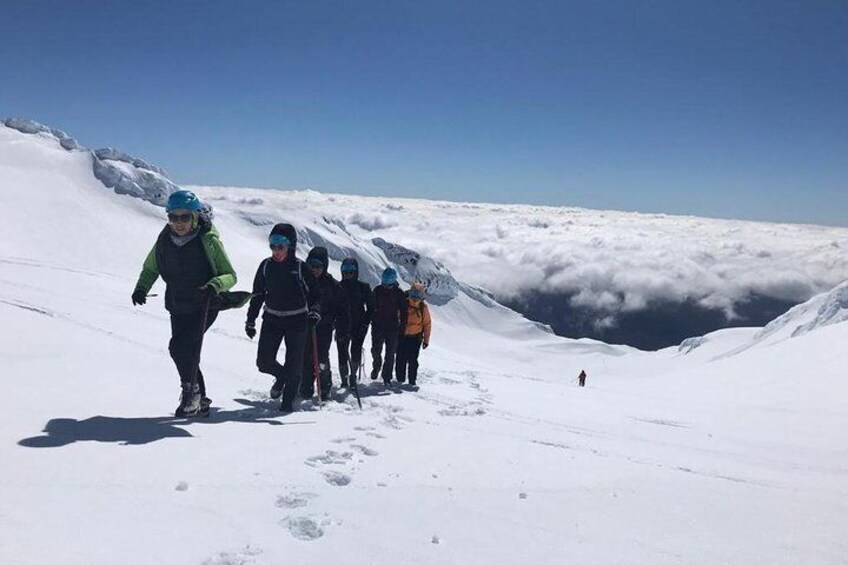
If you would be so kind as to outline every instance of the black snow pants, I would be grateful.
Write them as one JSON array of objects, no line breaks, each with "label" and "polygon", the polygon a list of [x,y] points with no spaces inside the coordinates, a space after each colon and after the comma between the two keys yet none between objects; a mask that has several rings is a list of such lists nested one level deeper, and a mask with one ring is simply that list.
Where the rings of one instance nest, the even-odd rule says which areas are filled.
[{"label": "black snow pants", "polygon": [[422,342],[421,336],[417,335],[404,335],[399,339],[395,369],[396,378],[398,382],[403,383],[408,375],[410,385],[415,385],[416,383],[419,364],[418,359]]},{"label": "black snow pants", "polygon": [[[319,325],[315,329],[317,337],[317,346],[319,369],[319,374],[322,396],[326,397],[329,393],[332,386],[332,377],[330,361],[330,350],[333,334],[333,328],[331,324]],[[313,342],[311,329],[306,341],[305,354],[303,361],[303,373],[300,390],[302,397],[307,399],[312,397],[315,391]]]},{"label": "black snow pants", "polygon": [[348,340],[340,340],[337,338],[337,346],[339,365],[339,372],[342,379],[346,378],[350,375],[354,380],[362,362],[362,358],[363,344],[368,330],[364,332],[357,332],[352,335],[352,339]]},{"label": "black snow pants", "polygon": [[[200,327],[203,315],[202,309],[195,312],[174,314],[170,316],[172,336],[169,343],[169,351],[179,373],[181,384],[190,383],[195,370],[197,370],[197,382],[201,396],[206,397],[206,388],[203,374],[199,367],[202,343],[200,337]],[[217,318],[218,310],[209,309],[207,316],[204,332],[209,329]]]},{"label": "black snow pants", "polygon": [[[278,385],[282,383],[282,404],[291,404],[297,394],[302,372],[304,351],[307,337],[307,319],[305,314],[285,317],[274,316],[266,313],[263,317],[258,347],[257,360],[257,366],[260,372],[272,375],[277,379]],[[282,366],[277,360],[277,355],[283,339],[285,340],[285,362]]]},{"label": "black snow pants", "polygon": [[[372,340],[371,352],[373,361],[372,373],[371,375],[372,379],[376,379],[377,375],[380,374],[385,382],[391,381],[398,341],[398,329],[388,331],[375,328],[372,326],[371,330]],[[383,364],[382,353],[384,343],[385,345],[385,365]]]}]

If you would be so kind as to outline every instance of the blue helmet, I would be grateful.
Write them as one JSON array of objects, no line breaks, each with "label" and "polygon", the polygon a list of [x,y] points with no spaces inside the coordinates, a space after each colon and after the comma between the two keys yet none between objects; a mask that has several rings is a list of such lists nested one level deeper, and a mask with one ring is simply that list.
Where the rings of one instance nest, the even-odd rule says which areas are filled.
[{"label": "blue helmet", "polygon": [[381,281],[383,285],[389,286],[397,284],[397,273],[395,269],[391,268],[386,268],[383,272],[381,277]]},{"label": "blue helmet", "polygon": [[172,193],[169,197],[166,206],[166,211],[169,212],[173,210],[186,210],[198,212],[201,211],[202,205],[200,201],[193,192],[186,190],[179,190]]}]

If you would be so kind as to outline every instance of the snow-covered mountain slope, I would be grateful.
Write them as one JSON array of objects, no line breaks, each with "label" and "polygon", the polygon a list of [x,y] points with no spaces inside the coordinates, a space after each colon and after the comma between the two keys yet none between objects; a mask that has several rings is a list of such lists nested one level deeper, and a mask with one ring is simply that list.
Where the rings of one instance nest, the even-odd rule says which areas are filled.
[{"label": "snow-covered mountain slope", "polygon": [[[681,343],[677,349],[680,353],[689,354],[696,350],[704,357],[736,355],[753,347],[765,347],[806,334],[815,330],[848,320],[848,281],[830,291],[820,294],[793,308],[785,314],[780,316],[762,328],[735,328],[716,332],[703,336],[690,338]],[[710,354],[706,353],[705,349],[710,349]]]},{"label": "snow-covered mountain slope", "polygon": [[[729,330],[708,336],[687,355],[673,348],[655,353],[557,337],[494,302],[445,257],[435,229],[426,245],[361,228],[372,216],[366,199],[264,191],[200,189],[216,209],[216,222],[245,289],[265,254],[267,232],[275,221],[295,222],[305,243],[299,254],[318,243],[329,247],[335,274],[341,257],[356,253],[372,282],[382,267],[399,260],[407,277],[429,277],[439,289],[431,347],[422,354],[421,391],[387,390],[366,381],[361,412],[348,394],[338,394],[320,410],[306,402],[292,415],[281,417],[266,394],[271,381],[255,369],[256,344],[242,334],[243,312],[223,312],[205,340],[203,366],[215,408],[209,421],[186,422],[169,416],[177,401],[178,380],[167,351],[169,323],[159,297],[136,309],[128,300],[141,264],[164,221],[161,207],[107,189],[94,177],[91,152],[63,150],[55,136],[29,135],[0,126],[0,355],[3,383],[0,408],[0,563],[80,563],[272,564],[283,563],[424,564],[455,563],[844,563],[848,522],[848,426],[844,305],[837,291],[785,326],[807,325],[820,314],[831,322],[724,357],[719,354],[747,345],[759,329]],[[585,389],[573,381],[581,368],[590,375]],[[359,227],[345,219],[360,213]]]}]

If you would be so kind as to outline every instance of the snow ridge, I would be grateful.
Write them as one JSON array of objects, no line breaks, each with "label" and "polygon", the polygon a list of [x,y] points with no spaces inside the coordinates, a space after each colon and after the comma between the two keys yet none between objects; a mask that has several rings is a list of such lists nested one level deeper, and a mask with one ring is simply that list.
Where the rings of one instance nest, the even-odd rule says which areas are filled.
[{"label": "snow ridge", "polygon": [[105,186],[112,189],[118,194],[129,195],[152,203],[159,206],[163,206],[172,192],[179,190],[179,186],[172,182],[164,170],[143,160],[112,148],[90,150],[60,129],[51,128],[33,120],[18,118],[7,118],[2,122],[5,126],[24,133],[54,138],[67,151],[88,151],[92,158],[92,173]]},{"label": "snow ridge", "polygon": [[817,329],[848,320],[848,280],[829,292],[818,295],[810,300],[791,309],[785,314],[772,321],[756,334],[755,339],[760,340],[775,336],[786,336],[792,338],[806,334]]}]

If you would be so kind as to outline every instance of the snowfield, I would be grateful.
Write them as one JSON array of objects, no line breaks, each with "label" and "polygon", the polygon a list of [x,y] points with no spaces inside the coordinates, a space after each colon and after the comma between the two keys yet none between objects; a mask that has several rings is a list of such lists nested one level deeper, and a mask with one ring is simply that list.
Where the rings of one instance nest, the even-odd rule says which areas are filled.
[{"label": "snowfield", "polygon": [[[145,255],[164,222],[164,211],[153,203],[108,189],[93,175],[95,153],[63,148],[57,135],[0,127],[0,358],[4,385],[0,403],[0,564],[360,564],[627,563],[838,564],[848,560],[848,340],[845,241],[845,230],[666,217],[608,216],[592,229],[604,246],[629,235],[641,218],[646,238],[662,227],[669,254],[716,247],[716,226],[735,231],[734,246],[743,257],[713,256],[739,270],[751,251],[781,257],[761,270],[749,262],[745,280],[825,292],[764,327],[721,330],[654,353],[592,341],[563,339],[495,302],[489,293],[538,281],[538,274],[513,267],[511,279],[485,261],[484,241],[490,239],[490,262],[510,262],[515,253],[556,253],[553,232],[528,242],[526,218],[510,207],[478,206],[471,215],[458,204],[225,188],[197,188],[202,198],[214,205],[216,224],[240,278],[236,288],[249,289],[257,264],[267,255],[266,236],[274,222],[289,221],[299,227],[301,258],[313,244],[328,246],[334,276],[342,257],[355,253],[369,282],[387,265],[397,266],[406,284],[418,276],[432,283],[433,345],[422,354],[421,391],[386,390],[366,378],[360,411],[351,395],[338,392],[322,409],[303,401],[298,412],[282,417],[267,394],[272,380],[255,369],[256,343],[243,335],[244,311],[223,312],[205,339],[203,365],[214,407],[210,420],[190,421],[172,418],[180,387],[167,350],[169,326],[159,281],[145,307],[132,307],[129,298]],[[720,301],[737,293],[689,264],[710,300]],[[645,282],[669,277],[662,262],[642,271]],[[693,237],[682,244],[678,234],[700,229],[715,236],[712,243]],[[577,271],[612,268],[588,255]],[[563,209],[563,218],[589,218],[594,212]],[[522,234],[510,250],[498,230]],[[645,288],[622,272],[615,284]],[[585,389],[575,383],[581,368],[589,374]],[[791,260],[796,270],[772,276]],[[563,265],[561,277],[577,276]]]}]

